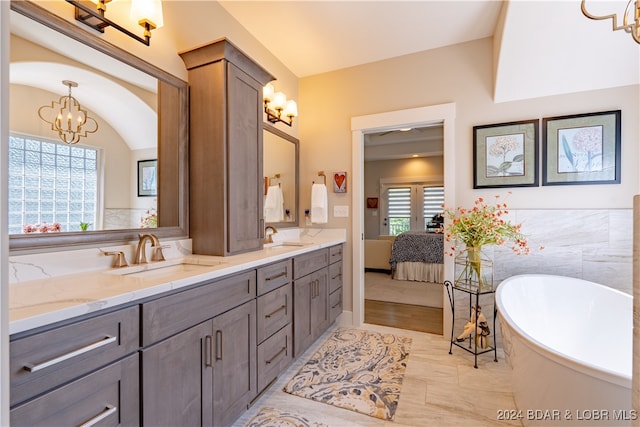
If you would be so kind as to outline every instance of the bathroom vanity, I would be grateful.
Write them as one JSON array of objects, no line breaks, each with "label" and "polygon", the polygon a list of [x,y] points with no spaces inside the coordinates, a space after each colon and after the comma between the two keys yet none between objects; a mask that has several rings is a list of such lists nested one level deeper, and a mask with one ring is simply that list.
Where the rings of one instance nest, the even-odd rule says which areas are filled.
[{"label": "bathroom vanity", "polygon": [[[75,303],[87,314],[64,318],[65,309],[49,314],[45,303],[40,304],[42,316],[33,315],[33,322],[58,316],[56,322],[13,332],[10,343],[11,387],[11,425],[79,425],[108,419],[119,425],[230,425],[335,319],[338,306],[328,304],[335,292],[341,293],[342,240],[334,240],[297,246],[280,245],[247,254],[224,258],[194,255],[177,262],[169,260],[165,268],[134,268],[86,273],[17,284],[35,290],[39,286],[55,289],[50,305],[55,308],[56,298],[92,279],[114,290],[94,301],[87,292]],[[110,307],[110,301],[128,300]]]}]

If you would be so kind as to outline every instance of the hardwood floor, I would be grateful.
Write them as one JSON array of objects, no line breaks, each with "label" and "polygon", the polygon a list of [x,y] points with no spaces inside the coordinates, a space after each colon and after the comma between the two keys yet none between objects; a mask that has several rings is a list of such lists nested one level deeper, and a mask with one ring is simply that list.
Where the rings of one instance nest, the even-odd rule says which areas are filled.
[{"label": "hardwood floor", "polygon": [[373,300],[365,300],[365,323],[392,327],[422,332],[437,334],[443,335],[443,317],[442,308],[430,307]]}]

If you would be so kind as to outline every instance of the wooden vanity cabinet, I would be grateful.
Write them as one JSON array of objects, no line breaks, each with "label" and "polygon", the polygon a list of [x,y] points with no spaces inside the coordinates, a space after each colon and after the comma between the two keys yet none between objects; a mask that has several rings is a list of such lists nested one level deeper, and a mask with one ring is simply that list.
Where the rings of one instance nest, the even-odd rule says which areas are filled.
[{"label": "wooden vanity cabinet", "polygon": [[292,263],[291,259],[258,268],[257,301],[257,380],[258,392],[262,391],[278,377],[289,365],[293,359],[293,346],[292,323],[293,318],[292,271]]},{"label": "wooden vanity cabinet", "polygon": [[142,304],[143,340],[142,359],[142,424],[146,426],[169,425],[203,425],[224,426],[229,425],[246,410],[247,406],[257,394],[256,353],[256,270],[252,270],[207,283]]},{"label": "wooden vanity cabinet", "polygon": [[80,425],[91,420],[103,419],[108,425],[139,426],[139,387],[138,358],[137,351],[139,347],[139,306],[134,306],[97,316],[12,339],[10,343],[11,425],[20,426]]},{"label": "wooden vanity cabinet", "polygon": [[332,324],[342,312],[343,308],[343,264],[342,260],[343,256],[343,245],[337,245],[329,248],[329,319],[329,323]]},{"label": "wooden vanity cabinet", "polygon": [[324,332],[329,325],[329,307],[328,303],[329,293],[328,269],[329,249],[322,249],[293,257],[294,284],[294,357],[298,357]]},{"label": "wooden vanity cabinet", "polygon": [[190,142],[189,146],[190,194],[189,200],[190,234],[194,253],[210,255],[229,255],[261,249],[264,232],[263,205],[263,161],[262,142],[263,134],[262,87],[275,78],[227,40],[222,39],[180,54],[187,68],[190,87]]}]

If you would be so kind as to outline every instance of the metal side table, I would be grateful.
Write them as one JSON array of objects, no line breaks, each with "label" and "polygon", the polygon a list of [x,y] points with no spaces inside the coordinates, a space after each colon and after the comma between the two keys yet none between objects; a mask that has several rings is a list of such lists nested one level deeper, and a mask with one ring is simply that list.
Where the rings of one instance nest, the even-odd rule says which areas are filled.
[{"label": "metal side table", "polygon": [[[475,295],[475,307],[479,306],[480,296],[488,294],[495,294],[495,289],[493,288],[486,290],[475,289],[467,287],[457,287],[447,280],[443,283],[446,288],[452,312],[452,321],[449,354],[452,354],[452,349],[454,345],[474,355],[474,368],[478,369],[477,360],[478,355],[491,352],[494,352],[494,361],[497,362],[497,347],[495,341],[496,322],[497,310],[494,297],[493,312],[493,345],[490,345],[486,348],[478,348],[478,337],[477,326],[472,333],[461,342],[454,339],[455,321],[455,292],[458,291],[468,294],[469,300],[469,315],[471,315],[472,305]],[[468,342],[468,346],[464,344]]]}]

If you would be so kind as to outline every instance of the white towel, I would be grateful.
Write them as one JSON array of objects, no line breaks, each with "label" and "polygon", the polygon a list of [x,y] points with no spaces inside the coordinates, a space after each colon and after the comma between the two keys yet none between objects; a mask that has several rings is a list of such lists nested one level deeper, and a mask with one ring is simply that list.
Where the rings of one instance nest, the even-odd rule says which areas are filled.
[{"label": "white towel", "polygon": [[328,219],[328,199],[326,186],[323,184],[315,184],[315,182],[312,186],[311,203],[311,223],[327,223]]},{"label": "white towel", "polygon": [[280,222],[284,220],[284,205],[283,194],[280,186],[276,185],[274,186],[268,186],[267,193],[264,203],[264,218],[265,222]]}]

